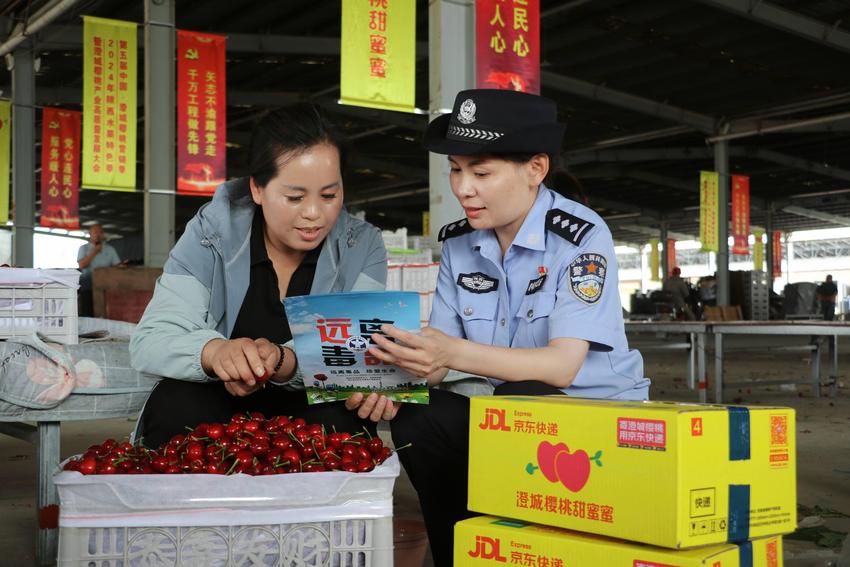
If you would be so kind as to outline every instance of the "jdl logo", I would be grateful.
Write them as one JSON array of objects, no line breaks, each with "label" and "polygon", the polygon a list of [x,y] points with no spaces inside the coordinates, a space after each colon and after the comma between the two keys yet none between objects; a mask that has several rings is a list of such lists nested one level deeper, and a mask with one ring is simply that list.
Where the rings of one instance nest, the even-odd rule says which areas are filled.
[{"label": "jdl logo", "polygon": [[476,536],[475,543],[475,547],[474,551],[469,551],[468,554],[471,558],[490,559],[500,562],[505,562],[507,561],[506,557],[501,555],[500,550],[500,540],[482,536]]},{"label": "jdl logo", "polygon": [[495,409],[493,408],[489,408],[485,410],[484,422],[479,424],[479,428],[486,430],[509,431],[511,430],[506,421],[506,410]]}]

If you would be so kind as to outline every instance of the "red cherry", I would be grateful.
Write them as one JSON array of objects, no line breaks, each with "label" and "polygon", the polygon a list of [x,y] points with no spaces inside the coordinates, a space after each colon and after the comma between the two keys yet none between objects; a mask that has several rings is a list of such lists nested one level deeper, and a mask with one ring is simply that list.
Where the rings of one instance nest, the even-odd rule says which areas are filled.
[{"label": "red cherry", "polygon": [[79,464],[79,472],[85,475],[89,475],[96,474],[97,466],[98,464],[96,458],[92,457],[83,457]]},{"label": "red cherry", "polygon": [[80,461],[72,458],[63,465],[63,470],[68,471],[79,471]]},{"label": "red cherry", "polygon": [[383,442],[381,438],[377,437],[373,437],[367,441],[366,446],[370,453],[374,455],[380,452],[383,447]]},{"label": "red cherry", "polygon": [[219,423],[212,423],[207,428],[207,436],[212,440],[217,440],[223,437],[225,432],[225,428]]}]

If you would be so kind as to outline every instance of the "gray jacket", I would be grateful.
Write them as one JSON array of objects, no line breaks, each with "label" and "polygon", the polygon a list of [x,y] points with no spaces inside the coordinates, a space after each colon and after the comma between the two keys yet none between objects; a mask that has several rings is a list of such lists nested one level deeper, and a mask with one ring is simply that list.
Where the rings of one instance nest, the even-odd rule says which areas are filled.
[{"label": "gray jacket", "polygon": [[[250,240],[255,205],[251,197],[247,177],[227,182],[218,188],[211,202],[204,205],[187,225],[184,233],[171,251],[151,300],[131,339],[130,347],[131,363],[136,370],[167,377],[198,381],[214,380],[202,370],[200,356],[205,343],[213,339],[230,337],[250,282]],[[355,218],[343,210],[323,244],[310,293],[315,294],[348,291],[384,290],[386,284],[387,256],[379,229],[368,223]],[[297,387],[301,377],[296,373],[291,386]]]}]

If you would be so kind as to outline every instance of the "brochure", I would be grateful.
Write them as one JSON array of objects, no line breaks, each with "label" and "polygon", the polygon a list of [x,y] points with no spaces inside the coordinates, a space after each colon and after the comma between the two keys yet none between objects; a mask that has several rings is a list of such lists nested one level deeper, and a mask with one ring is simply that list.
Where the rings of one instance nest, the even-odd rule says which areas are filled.
[{"label": "brochure", "polygon": [[355,292],[299,296],[284,299],[284,305],[292,334],[296,353],[310,404],[344,400],[355,392],[384,394],[393,401],[428,404],[428,389],[426,381],[394,365],[385,363],[366,350],[373,345],[371,334],[381,334],[381,324],[390,324],[407,331],[418,332],[420,325],[419,295],[414,292],[389,291],[385,292]]}]

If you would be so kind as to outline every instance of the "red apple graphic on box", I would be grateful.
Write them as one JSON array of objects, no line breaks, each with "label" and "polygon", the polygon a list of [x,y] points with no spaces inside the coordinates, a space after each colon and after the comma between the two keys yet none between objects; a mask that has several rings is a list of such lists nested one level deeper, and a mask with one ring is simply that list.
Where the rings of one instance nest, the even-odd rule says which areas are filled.
[{"label": "red apple graphic on box", "polygon": [[553,483],[560,482],[571,492],[577,492],[583,489],[589,479],[591,469],[590,464],[592,460],[599,468],[603,466],[600,459],[603,452],[597,451],[592,458],[583,449],[571,453],[567,445],[563,443],[554,445],[544,440],[538,445],[537,456],[538,467],[529,462],[525,470],[530,474],[539,469],[546,479]]}]

